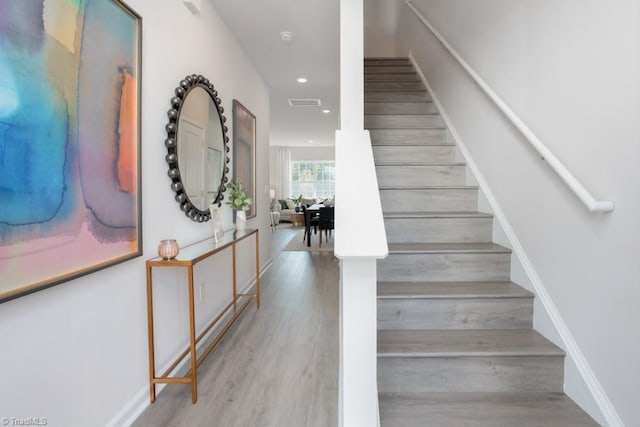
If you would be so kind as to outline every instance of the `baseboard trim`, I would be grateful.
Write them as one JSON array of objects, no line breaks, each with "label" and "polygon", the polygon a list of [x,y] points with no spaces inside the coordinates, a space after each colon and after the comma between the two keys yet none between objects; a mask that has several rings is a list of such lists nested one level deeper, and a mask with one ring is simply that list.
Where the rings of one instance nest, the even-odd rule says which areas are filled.
[{"label": "baseboard trim", "polygon": [[495,219],[500,223],[512,248],[512,254],[518,258],[525,272],[534,288],[534,293],[539,299],[562,341],[566,354],[574,363],[607,424],[612,427],[624,427],[624,424],[590,366],[554,303],[544,284],[535,269],[490,188],[470,154],[469,150],[444,109],[440,101],[414,57],[410,50],[409,58],[430,94],[455,141],[467,162],[488,202],[494,212]]},{"label": "baseboard trim", "polygon": [[142,413],[150,403],[149,400],[149,388],[148,385],[142,389],[106,424],[106,427],[111,427],[130,426]]},{"label": "baseboard trim", "polygon": [[[149,385],[145,383],[145,386],[138,392],[130,400],[106,425],[106,427],[130,427],[150,404],[149,397]],[[256,283],[256,279],[252,278],[241,287],[240,293],[247,293]],[[187,357],[175,368],[175,372],[186,371],[189,367],[187,365],[189,361]],[[259,272],[261,278],[267,270],[274,264],[271,258]],[[167,384],[158,384],[156,388],[158,396]],[[165,366],[157,371],[162,372],[166,370],[171,362]],[[169,360],[174,360],[180,354],[178,353]]]}]

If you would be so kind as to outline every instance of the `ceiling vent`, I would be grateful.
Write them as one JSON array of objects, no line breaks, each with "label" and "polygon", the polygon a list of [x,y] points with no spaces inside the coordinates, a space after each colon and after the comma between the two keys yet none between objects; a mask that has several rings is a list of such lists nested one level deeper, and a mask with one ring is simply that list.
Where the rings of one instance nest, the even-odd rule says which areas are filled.
[{"label": "ceiling vent", "polygon": [[289,105],[292,107],[317,107],[321,106],[321,102],[320,99],[288,99]]}]

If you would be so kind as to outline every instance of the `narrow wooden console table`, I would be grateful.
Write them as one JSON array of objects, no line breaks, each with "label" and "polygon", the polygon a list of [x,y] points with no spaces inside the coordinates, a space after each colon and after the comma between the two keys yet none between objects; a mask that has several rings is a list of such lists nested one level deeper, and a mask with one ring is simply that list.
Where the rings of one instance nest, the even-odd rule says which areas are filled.
[{"label": "narrow wooden console table", "polygon": [[[254,298],[258,309],[260,307],[259,256],[259,231],[255,229],[249,229],[242,231],[228,231],[216,243],[213,237],[181,248],[177,258],[171,260],[167,260],[157,257],[146,261],[149,361],[150,399],[151,403],[155,402],[156,396],[156,383],[170,383],[191,384],[192,402],[197,403],[197,369],[209,353],[214,349],[231,326]],[[189,305],[190,344],[165,371],[160,376],[156,376],[154,348],[154,330],[152,269],[158,267],[186,267]],[[196,336],[194,289],[194,266],[199,262],[204,260],[229,247],[232,249],[233,287],[233,298],[231,303]],[[255,293],[249,294],[241,294],[237,293],[236,272],[236,243],[237,243],[255,234],[255,244],[256,280]],[[233,313],[215,337],[198,358],[196,352],[196,346],[220,321],[231,309]],[[184,377],[169,377],[170,374],[184,358],[190,354],[190,369]],[[246,300],[239,303],[240,298]]]}]

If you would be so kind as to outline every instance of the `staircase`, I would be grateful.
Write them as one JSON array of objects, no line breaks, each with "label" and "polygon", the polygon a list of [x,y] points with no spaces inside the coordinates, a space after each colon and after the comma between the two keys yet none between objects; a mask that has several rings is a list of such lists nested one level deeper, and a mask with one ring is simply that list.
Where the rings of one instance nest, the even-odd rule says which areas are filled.
[{"label": "staircase", "polygon": [[492,242],[493,217],[478,211],[478,187],[466,185],[466,167],[457,154],[455,145],[447,140],[445,123],[409,61],[403,58],[383,59],[365,59],[365,127],[370,130],[389,247],[389,257],[378,262],[378,383],[382,426],[493,426],[593,426],[598,425],[562,392],[564,352],[532,329],[533,295],[510,281],[510,250]]}]

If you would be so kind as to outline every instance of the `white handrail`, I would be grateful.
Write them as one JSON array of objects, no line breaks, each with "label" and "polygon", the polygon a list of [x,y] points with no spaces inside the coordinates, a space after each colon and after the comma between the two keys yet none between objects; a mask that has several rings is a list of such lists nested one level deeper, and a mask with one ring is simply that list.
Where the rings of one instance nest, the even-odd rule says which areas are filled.
[{"label": "white handrail", "polygon": [[544,144],[533,132],[509,107],[444,38],[417,9],[410,0],[405,0],[405,3],[412,11],[425,25],[449,52],[460,64],[504,114],[523,135],[541,156],[562,179],[591,212],[610,212],[614,210],[614,203],[611,201],[600,201],[595,199],[591,194],[577,179]]}]

